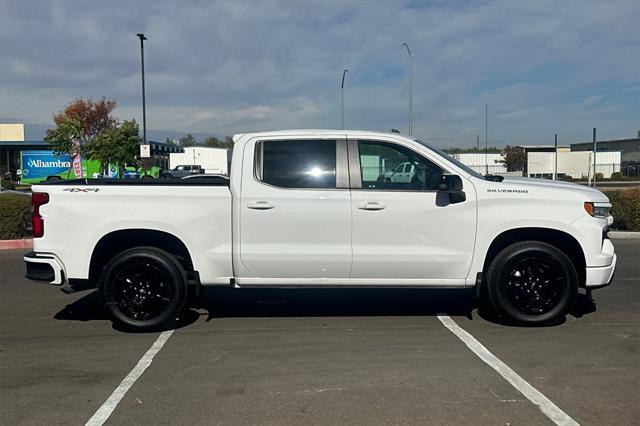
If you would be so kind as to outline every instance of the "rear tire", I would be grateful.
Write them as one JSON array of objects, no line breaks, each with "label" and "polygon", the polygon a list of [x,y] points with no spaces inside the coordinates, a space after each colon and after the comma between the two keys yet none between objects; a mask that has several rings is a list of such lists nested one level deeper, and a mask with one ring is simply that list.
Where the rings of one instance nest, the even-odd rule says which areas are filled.
[{"label": "rear tire", "polygon": [[487,271],[487,293],[490,305],[497,314],[512,322],[523,325],[548,325],[561,321],[573,305],[577,296],[578,286],[578,275],[572,262],[565,254],[552,245],[536,241],[524,241],[509,246],[500,252],[491,263]]},{"label": "rear tire", "polygon": [[168,173],[164,173],[162,176],[162,178],[169,179],[173,178],[172,174]]},{"label": "rear tire", "polygon": [[114,324],[131,331],[151,331],[171,328],[184,307],[187,294],[187,280],[185,272],[177,260],[167,252],[153,247],[137,247],[122,252],[111,260],[102,272],[99,285],[101,295]]}]

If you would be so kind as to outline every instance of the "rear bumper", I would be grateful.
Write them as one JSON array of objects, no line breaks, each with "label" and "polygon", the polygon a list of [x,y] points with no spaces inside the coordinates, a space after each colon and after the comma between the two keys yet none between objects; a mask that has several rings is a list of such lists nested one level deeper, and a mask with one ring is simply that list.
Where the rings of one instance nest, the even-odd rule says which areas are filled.
[{"label": "rear bumper", "polygon": [[610,265],[601,267],[586,267],[586,276],[585,285],[587,289],[601,288],[610,284],[614,274],[617,260],[617,255],[613,253],[612,262]]},{"label": "rear bumper", "polygon": [[44,253],[29,252],[23,258],[26,264],[26,272],[25,277],[30,280],[43,281],[49,282],[51,284],[62,285],[65,280],[65,274],[63,264],[54,254]]}]

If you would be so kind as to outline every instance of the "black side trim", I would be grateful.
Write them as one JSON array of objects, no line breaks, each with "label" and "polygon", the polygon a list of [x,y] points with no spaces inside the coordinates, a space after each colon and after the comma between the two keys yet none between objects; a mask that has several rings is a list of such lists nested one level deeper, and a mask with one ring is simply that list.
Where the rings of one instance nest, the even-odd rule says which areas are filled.
[{"label": "black side trim", "polygon": [[476,276],[476,278],[474,288],[474,295],[476,300],[480,300],[481,294],[482,285],[483,277],[482,272],[478,272]]},{"label": "black side trim", "polygon": [[205,178],[198,179],[198,178],[183,179],[173,178],[149,179],[113,179],[103,178],[101,179],[83,179],[61,180],[52,180],[38,183],[37,185],[56,186],[84,186],[88,185],[95,186],[224,186],[229,187],[229,180],[221,180]]},{"label": "black side trim", "polygon": [[53,259],[54,257],[50,255],[42,254],[38,255],[36,252],[32,251],[25,254],[24,257],[33,258],[38,258]]}]

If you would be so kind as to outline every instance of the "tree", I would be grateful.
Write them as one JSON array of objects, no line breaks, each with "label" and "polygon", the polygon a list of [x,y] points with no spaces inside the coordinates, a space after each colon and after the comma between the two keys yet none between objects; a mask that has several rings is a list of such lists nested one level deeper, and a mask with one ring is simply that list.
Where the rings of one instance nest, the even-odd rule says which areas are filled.
[{"label": "tree", "polygon": [[73,143],[83,131],[83,124],[79,119],[72,117],[66,117],[59,120],[55,129],[47,129],[45,139],[49,144],[55,155],[67,154],[72,155],[77,152],[81,154],[84,153],[84,145],[77,146]]},{"label": "tree", "polygon": [[134,119],[130,121],[125,121],[119,126],[106,130],[93,139],[87,146],[87,154],[89,158],[100,162],[103,170],[110,164],[118,164],[121,177],[124,173],[124,164],[135,162],[141,140],[138,126]]},{"label": "tree", "polygon": [[[62,111],[54,114],[53,119],[56,125],[55,129],[47,129],[45,138],[56,155],[68,154],[73,157],[77,155],[84,156],[87,151],[87,144],[103,133],[117,126],[117,120],[111,115],[116,105],[116,101],[103,98],[99,101],[87,100],[80,98],[72,102]],[[70,175],[71,167],[66,175]]]},{"label": "tree", "polygon": [[232,149],[234,144],[232,137],[228,136],[225,137],[224,140],[221,140],[216,137],[209,136],[204,141],[204,145],[217,148]]},{"label": "tree", "polygon": [[88,143],[96,137],[104,132],[117,126],[117,120],[111,115],[117,104],[115,100],[110,100],[103,98],[97,101],[90,99],[86,100],[79,98],[72,102],[62,111],[53,115],[54,123],[59,126],[71,118],[79,121],[82,126],[80,134],[74,135],[79,139],[81,144]]},{"label": "tree", "polygon": [[[485,148],[483,147],[479,148],[475,147],[468,147],[464,148],[446,148],[442,150],[448,154],[476,153],[485,153]],[[486,151],[488,153],[499,153],[502,151],[496,147],[488,147]]]},{"label": "tree", "polygon": [[193,135],[189,134],[187,134],[187,135],[180,138],[179,137],[178,144],[181,146],[192,146],[197,144],[197,140],[196,139]]},{"label": "tree", "polygon": [[520,171],[524,170],[525,165],[527,161],[527,155],[523,148],[520,147],[507,145],[502,152],[504,158],[497,162],[504,164],[508,171]]}]

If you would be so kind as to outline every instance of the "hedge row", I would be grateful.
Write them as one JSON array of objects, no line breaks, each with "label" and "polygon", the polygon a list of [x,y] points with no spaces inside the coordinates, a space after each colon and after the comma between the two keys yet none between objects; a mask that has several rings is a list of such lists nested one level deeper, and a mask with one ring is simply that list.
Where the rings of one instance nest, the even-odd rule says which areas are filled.
[{"label": "hedge row", "polygon": [[31,218],[31,197],[18,194],[0,194],[0,240],[5,239],[13,239],[26,238],[30,236]]},{"label": "hedge row", "polygon": [[633,188],[635,189],[615,190],[605,192],[612,205],[611,213],[614,218],[614,223],[611,228],[618,230],[635,231],[640,231],[640,188]]}]

